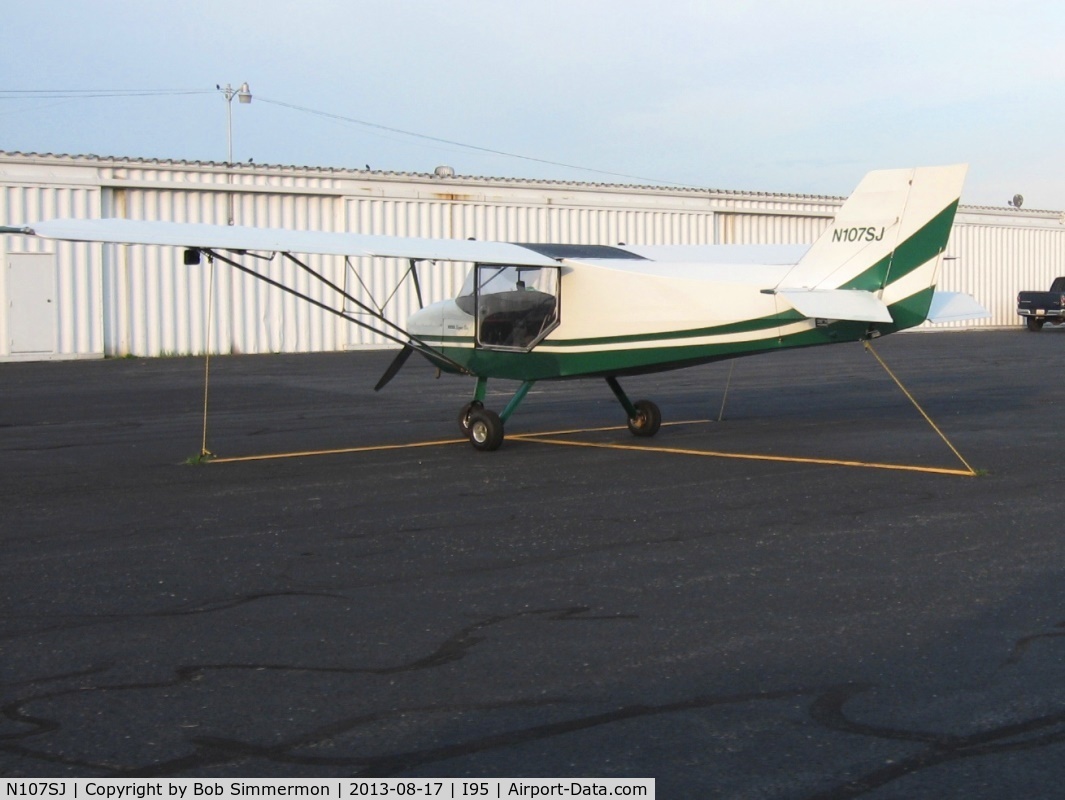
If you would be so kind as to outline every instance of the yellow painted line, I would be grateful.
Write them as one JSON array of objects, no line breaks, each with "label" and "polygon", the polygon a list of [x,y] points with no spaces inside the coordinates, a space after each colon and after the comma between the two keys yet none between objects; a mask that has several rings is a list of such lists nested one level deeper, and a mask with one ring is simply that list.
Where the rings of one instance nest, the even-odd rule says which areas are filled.
[{"label": "yellow painted line", "polygon": [[[226,457],[215,457],[205,460],[204,463],[219,464],[343,454],[409,449],[457,444],[468,444],[468,440],[463,438],[386,445],[361,446],[344,448]],[[628,426],[610,426],[606,427],[560,430],[537,433],[514,434],[506,436],[510,440],[514,440],[544,436],[556,436],[585,433],[626,430]],[[711,420],[692,420],[663,423],[662,427],[709,422]]]},{"label": "yellow painted line", "polygon": [[953,475],[972,477],[977,475],[976,471],[913,465],[890,464],[832,459],[733,453],[718,451],[709,451],[644,445],[584,442],[571,440],[541,438],[537,435],[527,434],[520,437],[524,440],[554,445],[636,451],[747,460],[839,466]]},{"label": "yellow painted line", "polygon": [[467,439],[451,439],[389,445],[364,446],[334,449],[253,455],[230,457],[221,457],[209,459],[204,463],[215,464],[246,462],[253,461],[342,454],[409,449],[456,444],[469,444]]},{"label": "yellow painted line", "polygon": [[[535,439],[539,437],[601,432],[624,431],[628,430],[627,425],[617,425],[591,428],[566,429],[553,431],[507,434],[505,438],[509,440],[522,439]],[[662,428],[674,426],[691,425],[709,423],[713,420],[705,419],[689,420],[666,422],[661,423]]]},{"label": "yellow painted line", "polygon": [[[577,434],[628,430],[626,425],[527,433],[509,434],[506,439],[562,446],[634,451],[743,460],[850,467],[950,475],[972,477],[977,475],[976,471],[946,468],[847,460],[737,453],[719,451],[655,446],[642,444],[599,443],[555,438]],[[213,458],[205,463],[222,464],[331,455],[389,451],[469,443],[465,438],[455,438],[399,444],[363,446],[344,448]],[[664,423],[661,427],[712,423],[710,419],[676,421]]]}]

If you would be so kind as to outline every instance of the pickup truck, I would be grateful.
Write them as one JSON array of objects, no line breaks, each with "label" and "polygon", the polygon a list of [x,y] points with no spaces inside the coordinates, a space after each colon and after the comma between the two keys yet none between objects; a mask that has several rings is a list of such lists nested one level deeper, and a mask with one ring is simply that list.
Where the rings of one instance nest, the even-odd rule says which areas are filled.
[{"label": "pickup truck", "polygon": [[1024,319],[1028,330],[1034,332],[1040,331],[1044,324],[1048,322],[1055,325],[1065,323],[1065,277],[1058,277],[1053,282],[1049,291],[1023,291],[1018,294],[1017,301],[1017,313]]}]

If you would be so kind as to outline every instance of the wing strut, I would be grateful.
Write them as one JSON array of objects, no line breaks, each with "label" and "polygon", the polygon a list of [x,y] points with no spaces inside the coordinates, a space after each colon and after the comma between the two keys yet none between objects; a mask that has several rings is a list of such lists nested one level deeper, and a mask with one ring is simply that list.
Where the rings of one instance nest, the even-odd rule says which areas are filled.
[{"label": "wing strut", "polygon": [[417,261],[414,259],[410,259],[410,273],[412,277],[415,290],[418,302],[419,308],[424,308],[424,304],[421,289],[417,267]]},{"label": "wing strut", "polygon": [[343,311],[337,309],[269,277],[209,248],[203,248],[202,252],[227,264],[249,275],[311,304],[413,351],[417,351],[431,360],[438,363],[442,362],[464,374],[471,374],[464,366],[429,346],[363,303],[323,276],[304,264],[287,252],[281,253],[310,275],[337,292],[356,306],[376,319],[407,337],[406,341],[398,336],[378,328]]}]

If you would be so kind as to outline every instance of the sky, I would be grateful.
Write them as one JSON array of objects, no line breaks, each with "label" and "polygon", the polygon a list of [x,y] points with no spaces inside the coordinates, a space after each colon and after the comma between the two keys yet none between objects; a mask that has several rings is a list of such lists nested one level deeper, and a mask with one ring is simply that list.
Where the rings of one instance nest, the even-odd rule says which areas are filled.
[{"label": "sky", "polygon": [[[692,187],[845,196],[869,169],[966,162],[971,165],[962,203],[1003,207],[1019,193],[1025,208],[1065,210],[1065,2],[966,0],[702,0],[300,0],[36,0],[5,4],[0,61],[0,151],[225,162],[231,111],[233,159],[268,164],[423,172],[448,164],[460,175]],[[252,103],[228,102],[216,86],[250,84]]]}]

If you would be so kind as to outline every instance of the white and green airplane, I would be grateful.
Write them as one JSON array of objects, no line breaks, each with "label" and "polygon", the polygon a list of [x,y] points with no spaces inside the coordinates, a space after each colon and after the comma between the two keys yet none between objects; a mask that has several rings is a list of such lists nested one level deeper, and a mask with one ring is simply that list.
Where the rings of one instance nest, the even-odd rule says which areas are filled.
[{"label": "white and green airplane", "polygon": [[[375,388],[385,385],[413,352],[419,352],[442,370],[476,377],[473,398],[459,412],[459,427],[478,451],[496,450],[504,439],[504,425],[537,381],[593,377],[604,378],[623,408],[634,436],[654,436],[662,422],[659,408],[649,400],[631,401],[618,382],[622,378],[789,348],[866,340],[932,321],[980,318],[988,313],[967,295],[937,292],[935,287],[967,169],[965,165],[875,171],[866,175],[818,240],[808,248],[733,245],[659,246],[532,244],[414,238],[111,219],[46,221],[0,230],[52,239],[185,247],[187,264],[197,263],[201,254],[223,261],[402,345],[401,351]],[[473,265],[458,296],[420,308],[402,327],[353,297],[299,260],[293,253],[408,258],[420,299],[417,265],[423,262],[456,261]],[[282,254],[361,308],[360,317],[332,308],[235,260],[245,253]],[[521,382],[511,401],[498,413],[484,406],[488,379],[505,379]]]}]

